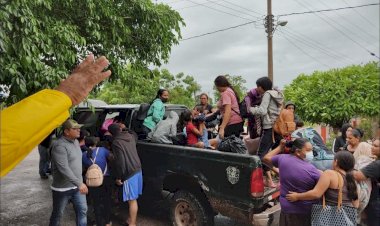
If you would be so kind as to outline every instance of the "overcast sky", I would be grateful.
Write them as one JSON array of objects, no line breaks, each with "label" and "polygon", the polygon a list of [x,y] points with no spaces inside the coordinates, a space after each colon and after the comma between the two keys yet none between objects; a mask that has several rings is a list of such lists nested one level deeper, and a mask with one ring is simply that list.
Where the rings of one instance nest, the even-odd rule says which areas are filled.
[{"label": "overcast sky", "polygon": [[[324,70],[343,67],[352,64],[360,64],[379,59],[370,55],[368,50],[379,56],[379,6],[373,6],[322,13],[275,17],[278,15],[290,13],[361,5],[371,3],[378,3],[378,0],[336,0],[332,1],[324,0],[315,1],[301,0],[272,0],[272,12],[276,19],[289,21],[285,27],[278,27],[274,34],[273,44],[274,64],[274,85],[282,88],[302,73],[309,74],[316,70]],[[185,21],[186,25],[182,30],[183,39],[213,31],[253,21],[260,20],[256,23],[205,36],[184,41],[173,47],[169,63],[162,66],[175,74],[181,72],[194,76],[205,92],[212,94],[213,79],[220,74],[240,75],[247,80],[246,88],[254,88],[256,79],[262,76],[267,76],[267,40],[262,18],[265,18],[267,4],[266,0],[156,0],[168,4],[179,12]]]}]

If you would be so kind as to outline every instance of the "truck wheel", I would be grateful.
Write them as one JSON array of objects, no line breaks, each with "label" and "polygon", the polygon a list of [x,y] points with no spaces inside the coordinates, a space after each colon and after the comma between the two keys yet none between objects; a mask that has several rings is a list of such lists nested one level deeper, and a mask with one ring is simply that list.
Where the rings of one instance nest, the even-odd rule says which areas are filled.
[{"label": "truck wheel", "polygon": [[175,193],[172,202],[170,213],[173,226],[210,226],[214,225],[214,215],[208,211],[208,208],[202,203],[200,199],[188,191],[180,190]]}]

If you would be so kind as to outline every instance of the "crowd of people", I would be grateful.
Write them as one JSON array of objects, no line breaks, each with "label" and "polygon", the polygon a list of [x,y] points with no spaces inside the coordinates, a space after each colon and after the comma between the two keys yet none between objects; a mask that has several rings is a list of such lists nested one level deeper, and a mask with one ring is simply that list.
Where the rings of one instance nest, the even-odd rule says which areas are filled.
[{"label": "crowd of people", "polygon": [[[67,203],[71,201],[75,208],[77,225],[87,225],[87,205],[86,194],[93,205],[97,225],[110,225],[111,196],[116,185],[120,191],[120,199],[129,204],[129,216],[125,224],[136,225],[138,207],[137,200],[142,191],[143,182],[141,165],[136,148],[137,135],[126,129],[121,119],[115,118],[104,124],[102,139],[90,136],[75,120],[68,119],[70,107],[81,102],[96,84],[110,76],[111,72],[103,69],[108,65],[108,61],[104,56],[97,59],[90,55],[54,90],[43,90],[1,111],[1,176],[5,175],[37,145],[41,156],[39,167],[39,173],[42,179],[46,179],[49,172],[53,175],[52,191],[53,203],[50,225],[58,225]],[[256,81],[257,87],[250,90],[245,98],[248,112],[248,131],[250,139],[259,139],[257,155],[262,159],[265,173],[265,184],[270,187],[280,187],[281,192],[280,199],[281,208],[280,225],[309,225],[313,222],[317,222],[330,217],[318,210],[318,205],[341,208],[348,213],[353,213],[355,224],[364,222],[371,226],[380,224],[380,149],[379,133],[370,145],[362,140],[363,132],[351,125],[344,125],[341,130],[342,134],[336,140],[331,153],[309,137],[300,118],[295,114],[296,106],[293,102],[284,103],[284,95],[278,90],[273,88],[272,80],[263,76]],[[156,97],[151,103],[146,117],[143,122],[143,139],[147,138],[153,142],[172,144],[179,143],[198,148],[217,149],[222,140],[231,136],[240,137],[243,129],[245,119],[242,115],[239,97],[226,76],[218,76],[213,83],[221,95],[215,109],[208,103],[208,96],[204,94],[200,95],[200,103],[193,109],[179,115],[171,111],[165,120],[165,104],[169,98],[169,90],[159,89]],[[290,110],[299,129],[297,134],[285,137],[275,132],[274,125],[283,108]],[[94,186],[87,184],[86,172],[96,164],[102,179],[101,186]],[[49,134],[62,123],[63,135],[52,143]],[[315,167],[314,160],[329,160],[332,165],[323,171]],[[276,185],[273,180],[271,171],[278,172],[280,182]],[[215,138],[210,132],[214,127],[218,128]],[[24,115],[23,120],[11,120],[19,115]],[[44,115],[34,113],[37,106]],[[24,133],[19,133],[17,128],[23,128]],[[9,125],[9,120],[17,123]],[[183,137],[185,141],[179,141],[179,137]]]},{"label": "crowd of people", "polygon": [[[248,104],[248,139],[259,139],[257,155],[262,159],[265,176],[264,185],[271,187],[280,187],[281,192],[280,199],[281,208],[280,225],[308,225],[319,220],[312,217],[313,208],[323,200],[325,206],[341,206],[354,208],[357,215],[355,221],[359,224],[365,221],[369,226],[378,225],[379,196],[378,173],[379,160],[375,160],[375,156],[380,159],[378,137],[371,145],[361,140],[363,132],[347,123],[342,126],[341,136],[336,139],[332,152],[325,146],[322,139],[314,129],[303,125],[302,121],[295,112],[297,106],[291,101],[284,103],[284,95],[273,87],[271,80],[265,76],[256,81],[257,87],[250,90],[245,98]],[[88,197],[93,205],[97,225],[110,225],[111,197],[116,184],[122,192],[121,200],[129,204],[130,217],[126,220],[129,225],[135,225],[138,207],[137,200],[142,191],[142,173],[141,164],[136,151],[135,140],[139,137],[155,143],[180,144],[203,149],[217,149],[223,139],[232,136],[241,137],[245,119],[240,113],[239,97],[225,76],[219,76],[213,81],[221,97],[214,108],[209,104],[207,94],[200,94],[200,103],[191,110],[186,110],[179,115],[172,110],[165,119],[165,104],[169,98],[169,91],[165,89],[158,90],[157,95],[151,103],[143,125],[143,136],[136,136],[124,131],[126,128],[119,116],[106,120],[101,129],[106,142],[101,145],[97,145],[99,138],[92,137],[84,130],[77,134],[80,147],[82,151],[82,175],[94,163],[99,165],[104,176],[103,186],[97,187],[88,187]],[[297,128],[288,138],[274,132],[273,126],[282,108],[292,111]],[[54,206],[50,224],[55,225],[62,213],[62,199],[57,198],[62,190],[57,190],[54,182],[62,179],[60,168],[52,167],[54,181],[52,186]],[[87,192],[85,184],[68,178],[67,184],[78,188],[77,192],[67,195],[73,199]],[[79,225],[81,217],[86,210],[82,201],[75,202]],[[40,172],[41,178],[45,178],[46,163],[42,163],[45,158],[41,154]],[[272,172],[279,174],[279,183],[275,184],[272,178]],[[42,151],[46,147],[47,139],[40,144]],[[57,158],[52,158],[52,166],[57,165]],[[214,137],[209,132],[216,129],[217,132]],[[220,121],[209,126],[208,123],[215,120]],[[58,154],[56,143],[53,156]],[[179,137],[185,137],[183,142],[178,141]],[[63,130],[69,129],[64,123]],[[71,165],[63,167],[71,169]],[[67,137],[64,132],[65,142]]]}]

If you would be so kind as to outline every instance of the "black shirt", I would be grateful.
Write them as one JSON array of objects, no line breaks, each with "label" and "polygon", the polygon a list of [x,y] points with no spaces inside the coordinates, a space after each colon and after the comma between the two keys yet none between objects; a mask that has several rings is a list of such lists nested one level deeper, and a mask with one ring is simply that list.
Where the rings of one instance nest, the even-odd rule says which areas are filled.
[{"label": "black shirt", "polygon": [[212,108],[214,108],[209,104],[206,105],[206,106],[199,104],[194,107],[196,108],[200,106],[203,107],[203,112],[204,114],[208,114],[212,112]]},{"label": "black shirt", "polygon": [[368,178],[371,178],[372,184],[372,189],[371,196],[370,200],[377,200],[375,199],[379,198],[380,192],[380,160],[376,160],[361,170],[364,175]]},{"label": "black shirt", "polygon": [[347,142],[346,143],[346,139],[341,136],[340,136],[336,138],[334,147],[334,151],[336,152],[341,151],[338,149],[343,148],[344,148]]}]

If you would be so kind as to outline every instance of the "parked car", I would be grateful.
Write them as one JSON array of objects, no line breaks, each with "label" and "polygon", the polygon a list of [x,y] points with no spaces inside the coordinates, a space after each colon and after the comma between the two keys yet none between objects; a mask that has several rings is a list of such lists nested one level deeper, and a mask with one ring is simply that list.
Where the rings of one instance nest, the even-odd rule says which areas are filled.
[{"label": "parked car", "polygon": [[[170,212],[171,222],[176,226],[194,225],[199,226],[208,226],[213,225],[214,217],[218,213],[245,223],[249,222],[253,225],[277,225],[280,211],[278,199],[280,193],[278,188],[264,187],[262,165],[260,159],[256,156],[236,154],[185,146],[151,143],[147,141],[138,141],[137,148],[142,164],[144,184],[142,199],[147,200],[157,200],[170,197]],[[120,115],[128,128],[133,130],[138,123],[139,105],[133,104],[126,104],[122,105],[106,105],[93,108],[78,108],[73,117],[94,135],[99,135],[100,128],[105,119]],[[180,115],[187,107],[180,105],[166,105],[166,112],[175,111]]]}]

